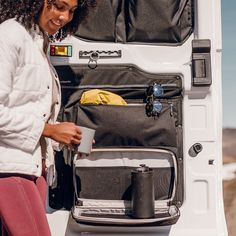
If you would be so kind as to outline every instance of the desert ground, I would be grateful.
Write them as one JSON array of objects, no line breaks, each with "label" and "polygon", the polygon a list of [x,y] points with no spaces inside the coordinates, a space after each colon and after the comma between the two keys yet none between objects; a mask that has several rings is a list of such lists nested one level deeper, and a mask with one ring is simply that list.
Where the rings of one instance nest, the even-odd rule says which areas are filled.
[{"label": "desert ground", "polygon": [[[226,180],[226,178],[223,182],[224,192],[224,203],[226,216],[226,220],[228,229],[229,236],[235,236],[236,234],[236,181],[236,175],[235,178],[231,178],[230,180]],[[224,168],[229,164],[236,165],[236,129],[224,129],[223,132],[223,156]]]}]

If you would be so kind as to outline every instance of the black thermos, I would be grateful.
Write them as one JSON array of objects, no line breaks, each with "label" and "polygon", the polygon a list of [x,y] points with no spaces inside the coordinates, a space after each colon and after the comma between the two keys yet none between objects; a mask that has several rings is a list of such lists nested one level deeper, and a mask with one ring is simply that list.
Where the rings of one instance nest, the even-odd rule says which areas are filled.
[{"label": "black thermos", "polygon": [[132,199],[131,203],[132,207],[132,216],[135,218],[151,218],[155,216],[155,208],[154,206],[155,202],[154,193],[153,174],[153,170],[151,169],[147,166],[143,164],[141,166],[131,172],[132,194]]}]

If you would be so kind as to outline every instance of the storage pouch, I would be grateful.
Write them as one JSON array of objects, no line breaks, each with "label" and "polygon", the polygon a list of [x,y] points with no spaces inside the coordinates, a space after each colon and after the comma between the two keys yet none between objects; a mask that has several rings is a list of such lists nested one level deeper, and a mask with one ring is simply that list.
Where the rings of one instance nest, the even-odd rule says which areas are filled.
[{"label": "storage pouch", "polygon": [[[174,224],[178,219],[180,214],[177,206],[172,203],[175,195],[177,183],[177,163],[176,158],[173,153],[164,150],[152,149],[94,149],[90,156],[77,159],[74,163],[74,184],[76,193],[75,204],[72,211],[73,217],[79,222],[85,223],[129,225],[163,225]],[[132,210],[131,197],[132,193],[131,176],[131,171],[138,167],[140,164],[144,164],[153,169],[154,173],[153,178],[154,182],[155,208],[155,217],[148,219],[134,219],[132,216]]]},{"label": "storage pouch", "polygon": [[[77,86],[68,84],[67,86],[63,86],[63,90],[67,97],[62,100],[66,100],[63,105],[63,120],[68,121],[72,121],[81,126],[85,126],[96,130],[95,138],[96,142],[94,146],[96,148],[116,147],[157,148],[163,148],[173,151],[177,156],[181,155],[181,141],[182,135],[181,131],[182,119],[182,95],[181,97],[182,84],[180,75],[154,74],[145,72],[131,65],[109,66],[103,65],[93,70],[82,67],[72,67],[73,72],[76,76],[78,82]],[[127,103],[127,105],[85,104],[80,104],[80,98],[84,92],[95,88],[105,90],[116,94],[122,97]],[[147,88],[154,83],[160,85],[164,91],[163,95],[155,99],[161,103],[162,108],[158,115],[149,117],[146,113],[147,95]]]},{"label": "storage pouch", "polygon": [[[179,209],[183,200],[182,131],[182,79],[180,74],[160,74],[148,73],[131,65],[99,65],[96,69],[92,70],[85,66],[72,66],[66,69],[57,68],[62,84],[63,103],[60,120],[74,122],[78,125],[96,129],[95,142],[91,155],[80,158],[73,163],[74,169],[73,176],[76,195],[72,211],[73,216],[79,223],[135,225],[161,225],[174,224],[179,216]],[[131,215],[132,210],[130,206],[131,195],[130,176],[133,169],[137,168],[141,164],[145,164],[154,169],[155,201],[155,217],[151,219],[133,219]],[[127,105],[81,104],[80,99],[83,93],[92,89],[103,89],[121,96],[127,103]],[[147,101],[147,88],[154,83],[161,86],[165,92],[156,99],[162,104],[162,108],[157,116],[147,116],[145,108]],[[57,190],[51,190],[53,196],[53,204],[57,206],[56,191],[63,185],[68,186],[68,181],[63,184],[59,183]],[[75,153],[65,151],[64,156],[65,163],[70,163],[69,159],[76,157]],[[61,180],[65,179],[64,175]]]},{"label": "storage pouch", "polygon": [[158,117],[149,117],[146,115],[144,103],[140,104],[116,105],[88,105],[76,104],[71,108],[65,109],[64,117],[73,117],[78,125],[92,128],[96,130],[95,138],[96,142],[94,147],[98,148],[111,147],[125,147],[129,148],[134,147],[164,147],[177,150],[177,134],[176,126],[178,123],[178,106],[180,106],[177,99],[173,99],[171,100],[160,100],[163,106],[162,110]]},{"label": "storage pouch", "polygon": [[194,0],[122,0],[99,0],[95,9],[91,11],[86,21],[82,22],[79,27],[76,35],[81,38],[86,40],[97,41],[120,42],[125,43],[148,43],[172,45],[181,44],[186,40],[193,31],[194,24],[193,19],[194,19],[193,10]]}]

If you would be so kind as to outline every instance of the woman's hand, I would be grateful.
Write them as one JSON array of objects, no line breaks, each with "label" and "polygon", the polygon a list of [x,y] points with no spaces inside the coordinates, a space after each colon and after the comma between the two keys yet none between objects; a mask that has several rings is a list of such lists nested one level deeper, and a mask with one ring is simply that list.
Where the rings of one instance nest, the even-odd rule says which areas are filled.
[{"label": "woman's hand", "polygon": [[82,133],[80,127],[75,125],[74,123],[68,122],[61,122],[63,123],[54,124],[50,124],[46,123],[42,134],[45,137],[51,138],[57,142],[64,144],[70,147],[73,147],[73,145],[77,145],[80,144]]}]

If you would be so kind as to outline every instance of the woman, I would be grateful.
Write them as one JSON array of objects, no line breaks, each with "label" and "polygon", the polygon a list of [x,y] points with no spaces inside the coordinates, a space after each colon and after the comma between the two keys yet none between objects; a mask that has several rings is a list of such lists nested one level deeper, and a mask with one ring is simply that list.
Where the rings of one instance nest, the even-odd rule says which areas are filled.
[{"label": "woman", "polygon": [[47,179],[50,185],[54,182],[54,172],[53,141],[66,145],[70,147],[81,142],[81,129],[73,123],[55,123],[60,106],[60,85],[56,74],[46,56],[47,43],[51,39],[63,40],[67,35],[75,33],[79,23],[86,17],[91,6],[95,5],[95,0],[21,0],[0,0],[0,213],[3,235],[22,236],[44,236],[51,235],[45,214],[46,182],[41,176],[43,168],[42,162],[44,158],[46,162]]}]

